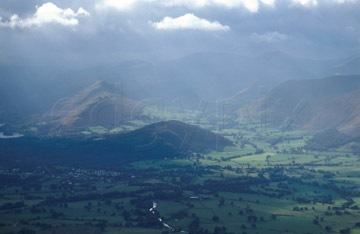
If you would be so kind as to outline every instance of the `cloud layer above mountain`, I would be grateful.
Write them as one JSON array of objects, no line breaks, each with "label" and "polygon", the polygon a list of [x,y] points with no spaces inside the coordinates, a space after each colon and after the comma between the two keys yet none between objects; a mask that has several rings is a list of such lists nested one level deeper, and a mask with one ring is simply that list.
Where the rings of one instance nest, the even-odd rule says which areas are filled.
[{"label": "cloud layer above mountain", "polygon": [[75,0],[54,0],[50,2],[39,0],[3,0],[0,9],[0,63],[18,64],[31,62],[40,64],[44,62],[53,62],[73,64],[96,64],[129,59],[162,60],[203,51],[215,51],[257,55],[269,51],[277,50],[305,57],[336,57],[353,55],[360,52],[360,0],[290,0],[286,1],[274,0],[99,0],[95,1]]}]

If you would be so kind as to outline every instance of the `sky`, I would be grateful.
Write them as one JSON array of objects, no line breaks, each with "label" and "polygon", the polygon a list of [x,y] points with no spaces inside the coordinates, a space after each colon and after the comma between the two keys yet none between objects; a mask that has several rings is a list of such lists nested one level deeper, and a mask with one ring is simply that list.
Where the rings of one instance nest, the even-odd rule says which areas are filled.
[{"label": "sky", "polygon": [[164,61],[178,58],[198,52],[225,52],[254,56],[271,51],[281,51],[295,56],[320,59],[349,57],[360,54],[360,0],[187,0],[60,0],[47,1],[35,0],[0,0],[0,64],[9,65],[46,65],[53,64],[73,66],[85,66],[119,62],[129,60]]}]

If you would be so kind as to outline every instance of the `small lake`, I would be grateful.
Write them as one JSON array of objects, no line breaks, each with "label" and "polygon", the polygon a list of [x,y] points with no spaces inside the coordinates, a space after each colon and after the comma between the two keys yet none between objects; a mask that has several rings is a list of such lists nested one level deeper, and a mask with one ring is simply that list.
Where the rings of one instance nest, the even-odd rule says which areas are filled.
[{"label": "small lake", "polygon": [[[6,135],[2,132],[0,132],[0,139],[4,139],[17,138],[25,136],[23,134],[15,133],[11,134],[13,135]],[[4,126],[6,124],[4,123],[0,123],[0,127]]]},{"label": "small lake", "polygon": [[4,135],[4,133],[2,132],[0,132],[0,139],[4,139],[15,138],[23,137],[24,136],[23,134],[15,133],[11,135]]}]

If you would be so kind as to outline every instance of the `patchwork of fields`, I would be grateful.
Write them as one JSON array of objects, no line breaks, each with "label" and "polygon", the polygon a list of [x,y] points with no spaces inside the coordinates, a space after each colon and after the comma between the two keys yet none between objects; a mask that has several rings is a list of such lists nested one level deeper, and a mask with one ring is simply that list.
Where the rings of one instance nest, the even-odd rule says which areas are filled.
[{"label": "patchwork of fields", "polygon": [[[360,155],[342,148],[319,151],[307,150],[306,143],[311,137],[311,133],[302,131],[280,131],[273,127],[261,128],[257,125],[246,124],[239,127],[225,128],[216,130],[234,142],[234,146],[226,147],[224,151],[190,155],[185,158],[166,158],[159,160],[144,160],[125,165],[115,170],[76,167],[40,165],[36,168],[21,166],[14,168],[1,168],[0,217],[0,229],[2,233],[165,233],[360,233]],[[153,202],[157,203],[154,213],[150,212]],[[90,131],[104,131],[99,128],[95,128]],[[208,127],[206,122],[202,127]]]}]

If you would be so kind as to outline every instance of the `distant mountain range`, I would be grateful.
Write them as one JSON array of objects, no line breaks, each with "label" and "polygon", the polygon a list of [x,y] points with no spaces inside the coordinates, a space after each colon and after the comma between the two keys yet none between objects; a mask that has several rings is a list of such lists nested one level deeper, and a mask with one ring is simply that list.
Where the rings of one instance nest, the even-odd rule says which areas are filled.
[{"label": "distant mountain range", "polygon": [[293,80],[284,82],[269,92],[264,98],[238,110],[238,114],[249,113],[253,118],[260,119],[262,122],[267,121],[287,124],[291,124],[296,127],[307,129],[330,129],[335,128],[344,133],[356,136],[360,136],[360,75],[352,75],[350,76],[335,76],[321,79],[305,80]]},{"label": "distant mountain range", "polygon": [[139,99],[152,97],[168,99],[166,101],[177,98],[182,99],[185,104],[190,104],[195,100],[203,99],[207,101],[214,101],[220,98],[228,98],[243,89],[256,85],[264,86],[270,89],[284,81],[294,79],[305,79],[318,78],[332,74],[331,68],[340,62],[337,60],[316,60],[304,58],[300,58],[281,52],[276,51],[258,56],[249,56],[236,54],[215,52],[206,52],[193,54],[182,58],[155,64],[142,61],[130,61],[119,64],[79,71],[73,74],[79,79],[83,78],[97,80],[102,79],[112,83],[121,82],[125,88],[125,92],[129,94],[132,98]]},{"label": "distant mountain range", "polygon": [[287,80],[319,78],[338,73],[345,74],[356,72],[356,60],[320,60],[300,58],[280,52],[267,53],[260,56],[249,56],[225,53],[207,52],[194,54],[182,58],[164,62],[152,63],[139,60],[135,60],[102,65],[78,68],[74,67],[36,67],[0,66],[0,121],[9,121],[14,120],[13,116],[22,117],[33,114],[43,114],[64,98],[73,97],[87,87],[100,80],[123,87],[123,96],[131,99],[140,101],[144,99],[153,98],[162,99],[165,104],[169,104],[175,100],[182,105],[189,108],[196,108],[201,100],[214,102],[218,99],[231,97],[240,91],[257,85],[269,89]]},{"label": "distant mountain range", "polygon": [[33,138],[27,137],[12,139],[0,139],[0,152],[2,165],[16,163],[35,164],[40,161],[52,164],[52,163],[70,165],[83,165],[97,167],[116,167],[122,164],[140,160],[152,160],[166,157],[167,158],[180,157],[197,153],[207,152],[211,150],[222,151],[224,147],[232,145],[232,142],[220,135],[193,125],[191,125],[178,121],[167,121],[153,124],[124,134],[103,136],[102,138],[61,138],[57,137],[49,138]]}]

